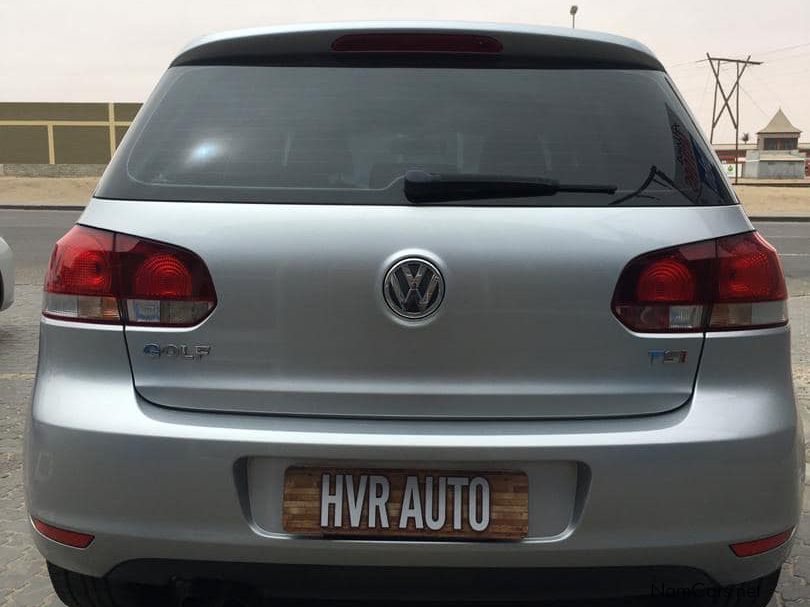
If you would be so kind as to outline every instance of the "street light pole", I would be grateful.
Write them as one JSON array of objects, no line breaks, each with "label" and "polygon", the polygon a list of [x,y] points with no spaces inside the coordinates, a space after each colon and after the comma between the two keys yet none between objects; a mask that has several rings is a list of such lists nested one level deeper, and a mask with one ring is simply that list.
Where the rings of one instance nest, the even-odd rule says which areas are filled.
[{"label": "street light pole", "polygon": [[570,14],[572,18],[572,29],[575,29],[575,23],[576,15],[578,11],[578,6],[576,5],[572,5],[570,9]]}]

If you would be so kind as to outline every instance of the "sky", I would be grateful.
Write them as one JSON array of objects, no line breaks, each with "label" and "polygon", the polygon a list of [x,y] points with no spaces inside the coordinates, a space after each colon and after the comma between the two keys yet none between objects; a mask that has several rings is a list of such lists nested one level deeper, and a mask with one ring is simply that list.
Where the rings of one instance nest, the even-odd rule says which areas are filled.
[{"label": "sky", "polygon": [[[393,19],[422,20],[460,20],[571,26],[569,8],[574,1],[578,4],[577,27],[622,35],[640,40],[654,51],[670,73],[706,132],[711,122],[714,82],[705,56],[707,51],[716,56],[762,60],[764,65],[749,67],[742,80],[740,131],[755,135],[781,106],[796,127],[805,130],[801,140],[810,140],[810,0],[455,0],[140,0],[0,0],[0,101],[143,102],[175,54],[192,38],[211,32],[244,27],[303,22]],[[734,133],[727,115],[719,124],[714,142],[734,142]],[[731,70],[723,74],[731,80]]]}]

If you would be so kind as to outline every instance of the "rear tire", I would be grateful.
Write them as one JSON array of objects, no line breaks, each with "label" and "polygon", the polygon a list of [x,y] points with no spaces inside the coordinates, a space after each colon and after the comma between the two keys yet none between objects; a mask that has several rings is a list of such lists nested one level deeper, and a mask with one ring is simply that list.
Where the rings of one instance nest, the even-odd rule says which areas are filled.
[{"label": "rear tire", "polygon": [[48,571],[52,585],[57,596],[67,607],[167,607],[173,603],[170,599],[170,593],[168,589],[130,583],[123,583],[110,581],[104,578],[98,578],[69,571],[48,562]]}]

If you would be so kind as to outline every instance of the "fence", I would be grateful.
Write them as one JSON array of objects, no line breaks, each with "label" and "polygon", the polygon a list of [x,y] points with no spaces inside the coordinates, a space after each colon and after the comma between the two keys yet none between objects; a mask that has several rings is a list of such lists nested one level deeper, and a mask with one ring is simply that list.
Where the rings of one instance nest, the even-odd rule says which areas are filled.
[{"label": "fence", "polygon": [[0,103],[0,165],[47,165],[42,167],[44,173],[53,172],[53,165],[106,165],[141,107],[139,103]]}]

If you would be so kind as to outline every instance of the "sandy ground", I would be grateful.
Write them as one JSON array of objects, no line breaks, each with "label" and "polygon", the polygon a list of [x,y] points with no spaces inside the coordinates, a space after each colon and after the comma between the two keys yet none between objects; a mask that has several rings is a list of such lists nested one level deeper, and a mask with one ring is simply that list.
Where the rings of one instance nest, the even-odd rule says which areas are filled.
[{"label": "sandy ground", "polygon": [[33,204],[64,205],[83,205],[87,203],[98,181],[98,177],[64,178],[55,178],[39,177],[35,178],[21,177],[0,177],[0,204]]},{"label": "sandy ground", "polygon": [[748,214],[756,216],[773,215],[802,216],[810,216],[810,187],[747,186],[739,185],[736,190]]},{"label": "sandy ground", "polygon": [[[84,205],[88,200],[97,182],[96,177],[76,178],[34,178],[0,177],[0,204],[63,205]],[[748,213],[755,216],[772,215],[801,216],[810,216],[810,187],[787,187],[738,185],[737,191]]]}]

